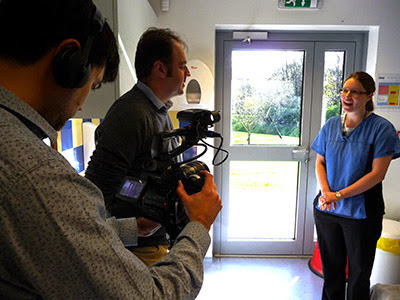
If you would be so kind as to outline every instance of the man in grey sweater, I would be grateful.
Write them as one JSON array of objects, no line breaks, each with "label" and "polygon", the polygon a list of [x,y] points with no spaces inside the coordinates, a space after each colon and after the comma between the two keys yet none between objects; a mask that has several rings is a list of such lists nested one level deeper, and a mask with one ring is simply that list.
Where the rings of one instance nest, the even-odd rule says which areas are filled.
[{"label": "man in grey sweater", "polygon": [[[185,45],[178,35],[168,29],[158,28],[149,28],[141,37],[137,46],[135,61],[135,65],[138,81],[132,89],[115,101],[96,130],[96,150],[94,151],[85,174],[103,193],[107,210],[111,215],[117,218],[135,217],[139,216],[139,209],[129,202],[119,199],[116,194],[125,176],[145,178],[144,164],[152,159],[151,152],[153,137],[162,132],[172,130],[173,126],[168,111],[172,104],[171,97],[182,94],[186,78],[190,73],[187,67],[184,49]],[[165,227],[162,227],[149,237],[139,237],[137,246],[128,248],[147,265],[155,263],[166,255],[169,246],[166,237]],[[168,139],[163,145],[163,152],[170,151],[178,147],[177,139]]]}]

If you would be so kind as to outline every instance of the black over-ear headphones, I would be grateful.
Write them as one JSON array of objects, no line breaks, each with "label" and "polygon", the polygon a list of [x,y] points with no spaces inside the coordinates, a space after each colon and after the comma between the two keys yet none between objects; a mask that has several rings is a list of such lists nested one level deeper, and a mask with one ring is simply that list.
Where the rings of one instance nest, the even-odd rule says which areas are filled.
[{"label": "black over-ear headphones", "polygon": [[95,6],[95,12],[92,19],[90,32],[83,50],[73,47],[64,48],[59,51],[56,56],[53,63],[53,71],[56,81],[65,88],[71,89],[83,87],[88,81],[91,73],[91,65],[88,61],[88,59],[93,41],[97,34],[102,31],[105,21],[100,12]]}]

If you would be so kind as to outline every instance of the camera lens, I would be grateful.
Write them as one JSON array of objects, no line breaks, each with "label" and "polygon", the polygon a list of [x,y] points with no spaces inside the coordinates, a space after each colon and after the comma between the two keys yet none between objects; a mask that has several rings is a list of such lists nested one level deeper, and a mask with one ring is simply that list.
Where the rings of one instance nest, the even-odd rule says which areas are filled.
[{"label": "camera lens", "polygon": [[221,118],[220,115],[219,111],[212,111],[211,114],[210,118],[212,122],[212,123],[216,123],[220,121]]}]

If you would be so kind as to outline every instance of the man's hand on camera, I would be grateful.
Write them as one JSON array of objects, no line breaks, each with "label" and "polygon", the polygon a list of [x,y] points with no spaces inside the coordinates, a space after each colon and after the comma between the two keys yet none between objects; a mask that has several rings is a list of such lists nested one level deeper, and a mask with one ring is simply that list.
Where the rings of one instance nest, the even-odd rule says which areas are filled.
[{"label": "man's hand on camera", "polygon": [[198,193],[191,195],[187,194],[181,181],[179,181],[177,192],[178,195],[184,204],[186,213],[191,221],[195,221],[199,222],[205,226],[208,231],[222,207],[221,200],[217,191],[216,185],[213,180],[213,176],[209,173],[205,171],[202,171],[201,174],[205,176],[205,182],[202,190]]},{"label": "man's hand on camera", "polygon": [[155,233],[161,226],[162,225],[158,223],[141,217],[136,220],[138,229],[138,236],[141,237],[148,237]]}]

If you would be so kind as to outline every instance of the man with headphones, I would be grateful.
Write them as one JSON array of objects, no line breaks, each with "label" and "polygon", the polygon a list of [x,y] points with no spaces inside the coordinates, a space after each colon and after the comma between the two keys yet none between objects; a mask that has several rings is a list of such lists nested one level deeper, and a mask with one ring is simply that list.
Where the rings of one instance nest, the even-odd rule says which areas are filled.
[{"label": "man with headphones", "polygon": [[99,88],[102,82],[114,81],[118,72],[119,55],[115,38],[107,22],[103,19],[91,0],[0,0],[0,136],[1,140],[0,149],[0,299],[194,299],[201,288],[203,273],[203,259],[210,242],[208,231],[221,208],[221,202],[211,175],[207,173],[203,190],[199,193],[188,196],[181,183],[177,190],[191,221],[181,233],[169,254],[159,263],[147,267],[124,246],[136,245],[138,236],[146,236],[159,225],[149,220],[131,218],[119,219],[111,218],[107,219],[102,194],[90,181],[79,175],[60,154],[42,141],[46,138],[56,142],[57,132],[84,104],[91,89]]}]

